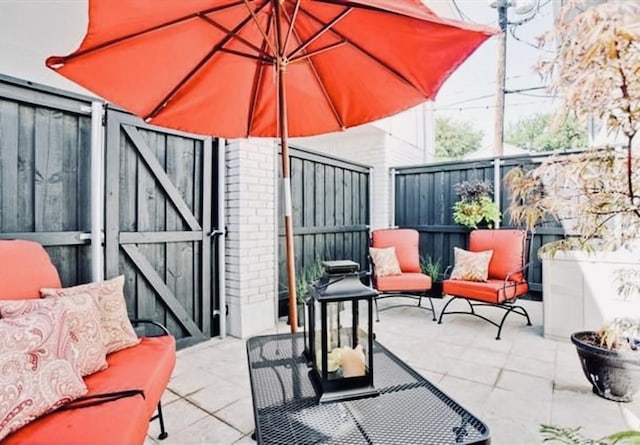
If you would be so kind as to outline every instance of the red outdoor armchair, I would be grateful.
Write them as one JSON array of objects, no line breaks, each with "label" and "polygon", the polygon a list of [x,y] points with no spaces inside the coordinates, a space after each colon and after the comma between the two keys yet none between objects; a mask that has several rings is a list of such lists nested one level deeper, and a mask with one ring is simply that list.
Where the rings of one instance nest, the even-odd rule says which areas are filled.
[{"label": "red outdoor armchair", "polygon": [[[413,229],[378,229],[372,231],[370,255],[372,270],[372,280],[373,286],[379,293],[375,300],[376,318],[379,322],[378,299],[392,297],[405,297],[417,300],[417,307],[431,311],[433,315],[433,321],[437,320],[432,300],[426,293],[432,287],[431,278],[427,275],[421,273],[419,249],[419,233]],[[430,307],[421,306],[424,298],[428,299]]]},{"label": "red outdoor armchair", "polygon": [[[443,308],[437,323],[441,323],[445,314],[466,314],[476,316],[498,327],[497,340],[499,340],[503,325],[511,312],[525,317],[530,327],[531,321],[525,308],[516,304],[517,299],[529,292],[525,273],[527,268],[529,237],[525,230],[482,229],[471,231],[469,239],[469,251],[455,248],[456,263],[449,277],[443,281],[443,293],[452,297]],[[476,312],[477,306],[490,306],[506,311],[499,323]],[[457,299],[465,300],[469,307],[468,311],[446,311],[450,304]]]}]

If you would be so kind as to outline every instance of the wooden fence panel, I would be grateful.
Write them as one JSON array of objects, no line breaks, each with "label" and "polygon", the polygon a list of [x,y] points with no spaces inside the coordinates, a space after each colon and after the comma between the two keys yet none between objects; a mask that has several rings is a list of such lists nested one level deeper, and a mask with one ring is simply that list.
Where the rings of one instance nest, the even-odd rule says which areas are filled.
[{"label": "wooden fence panel", "polygon": [[[395,169],[395,220],[398,227],[411,227],[420,231],[420,252],[423,257],[429,255],[435,259],[440,259],[443,268],[453,264],[453,247],[467,248],[468,229],[454,222],[452,207],[458,199],[454,189],[455,184],[464,180],[475,179],[494,181],[493,159],[478,161],[458,161]],[[560,225],[553,223],[547,223],[536,231],[533,242],[531,264],[528,278],[533,297],[539,298],[542,288],[542,278],[541,265],[536,253],[540,246],[563,237],[564,233]],[[547,155],[526,157],[508,157],[501,160],[501,179],[512,169],[517,166],[529,169],[540,163]],[[502,186],[500,198],[502,216],[501,227],[513,227],[507,207],[510,199],[508,189]]]},{"label": "wooden fence panel", "polygon": [[0,239],[18,238],[34,240],[45,246],[59,272],[63,285],[68,286],[91,281],[90,249],[83,235],[90,231],[90,195],[87,190],[90,179],[90,140],[91,134],[90,99],[79,95],[63,93],[51,88],[33,86],[26,82],[0,75]]},{"label": "wooden fence panel", "polygon": [[[330,260],[347,259],[359,262],[362,271],[367,268],[367,261],[369,226],[369,168],[361,165],[343,161],[320,154],[291,147],[290,151],[291,159],[292,213],[294,237],[294,252],[296,264],[296,273],[299,274],[317,260]],[[284,315],[288,313],[287,305],[288,301],[284,231],[282,226],[283,218],[279,216],[279,314]],[[283,215],[283,201],[281,192],[279,205],[280,215]]]}]

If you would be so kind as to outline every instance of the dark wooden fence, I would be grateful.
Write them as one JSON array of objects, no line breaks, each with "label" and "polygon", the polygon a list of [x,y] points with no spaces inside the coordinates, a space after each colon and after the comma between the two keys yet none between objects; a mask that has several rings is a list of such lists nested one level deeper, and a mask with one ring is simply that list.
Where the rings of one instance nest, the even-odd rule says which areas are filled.
[{"label": "dark wooden fence", "polygon": [[[493,160],[479,160],[477,161],[458,161],[410,167],[399,168],[395,170],[395,223],[400,227],[411,227],[420,231],[420,251],[423,256],[429,255],[435,259],[440,259],[443,267],[453,264],[453,247],[466,247],[469,230],[453,221],[453,205],[458,199],[454,189],[455,184],[464,180],[475,179],[494,181],[494,167]],[[542,268],[536,253],[540,246],[563,237],[563,229],[558,224],[548,223],[536,230],[532,247],[531,264],[528,277],[533,298],[539,298],[542,288]],[[522,157],[505,157],[501,159],[501,181],[511,169],[518,166],[528,169],[540,164],[547,154]],[[502,217],[501,228],[514,227],[507,209],[510,198],[506,187],[502,185],[500,198]]]},{"label": "dark wooden fence", "polygon": [[88,188],[90,181],[90,139],[91,133],[90,100],[83,96],[64,93],[53,89],[39,88],[27,83],[0,76],[0,238],[7,239],[18,238],[34,240],[45,246],[57,267],[64,285],[72,285],[89,281],[91,277],[90,249],[85,238],[90,229],[90,195]]},{"label": "dark wooden fence", "polygon": [[[212,185],[217,183],[218,165],[211,139],[146,125],[142,120],[109,107],[104,118],[109,126],[105,170],[106,184],[105,277],[110,278],[119,274],[126,274],[125,291],[130,315],[139,318],[150,318],[166,324],[174,335],[182,340],[211,336],[217,334],[217,326],[212,318],[213,311],[217,309],[217,257],[211,235],[213,225],[219,225]],[[44,245],[61,276],[63,287],[92,281],[89,235],[91,227],[90,176],[91,154],[91,98],[42,86],[0,75],[0,239],[20,238],[34,240]]]},{"label": "dark wooden fence", "polygon": [[[359,262],[361,270],[367,268],[367,260],[369,229],[369,167],[341,160],[321,154],[292,147],[290,151],[291,163],[292,212],[296,269],[298,274],[318,260],[330,260],[347,259]],[[284,230],[282,224],[284,218],[279,218],[279,312],[282,316],[287,313],[287,286]],[[282,193],[279,204],[280,210],[279,214],[284,215]]]}]

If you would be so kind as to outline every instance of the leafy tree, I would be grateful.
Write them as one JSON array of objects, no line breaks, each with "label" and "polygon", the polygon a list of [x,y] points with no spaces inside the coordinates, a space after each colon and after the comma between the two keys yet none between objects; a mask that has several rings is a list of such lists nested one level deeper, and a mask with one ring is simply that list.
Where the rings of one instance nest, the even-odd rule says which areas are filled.
[{"label": "leafy tree", "polygon": [[435,155],[436,159],[455,159],[460,158],[466,154],[478,149],[484,135],[483,131],[474,129],[472,122],[468,121],[458,120],[448,117],[436,117],[435,122],[436,142],[436,150]]},{"label": "leafy tree", "polygon": [[584,148],[587,146],[587,135],[586,128],[573,118],[567,118],[560,124],[553,125],[551,114],[538,114],[531,117],[523,119],[509,126],[505,134],[505,141],[511,144],[533,151],[551,151]]}]

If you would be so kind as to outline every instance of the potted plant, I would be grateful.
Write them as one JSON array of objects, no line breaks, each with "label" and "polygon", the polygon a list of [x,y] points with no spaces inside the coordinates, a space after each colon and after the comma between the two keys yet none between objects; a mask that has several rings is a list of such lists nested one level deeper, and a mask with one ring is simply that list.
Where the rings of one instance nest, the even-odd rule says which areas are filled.
[{"label": "potted plant", "polygon": [[597,331],[584,331],[573,333],[570,339],[577,349],[578,355],[585,375],[592,385],[593,392],[602,397],[611,400],[621,402],[629,402],[640,387],[640,355],[636,352],[640,343],[640,320],[627,318],[617,318]]},{"label": "potted plant", "polygon": [[476,229],[480,226],[485,226],[491,228],[499,221],[501,215],[497,205],[492,198],[493,188],[490,182],[477,179],[473,179],[460,182],[454,185],[454,189],[459,199],[453,206],[453,217],[455,222],[471,229]]},{"label": "potted plant", "polygon": [[318,257],[311,265],[304,267],[300,273],[296,275],[296,290],[298,326],[301,327],[303,323],[304,317],[305,305],[311,284],[321,278],[324,273],[324,268],[321,261]]},{"label": "potted plant", "polygon": [[[607,289],[601,287],[589,298],[602,298],[598,293],[619,294],[621,300],[632,302],[633,293],[640,287],[640,273],[637,268],[640,236],[640,163],[634,149],[636,135],[640,127],[640,31],[636,24],[640,21],[640,4],[634,0],[610,2],[576,10],[581,1],[572,1],[564,7],[553,31],[544,38],[557,46],[556,58],[540,65],[541,72],[555,75],[551,88],[564,99],[555,122],[568,115],[573,115],[584,122],[593,118],[607,127],[614,143],[595,145],[580,153],[551,157],[533,170],[514,169],[504,178],[511,193],[510,213],[514,222],[524,224],[530,229],[551,219],[562,222],[568,236],[556,242],[544,245],[539,252],[546,258],[571,254],[579,259],[587,253],[597,253],[607,260],[609,255],[626,258],[625,262],[613,261],[604,264],[618,265],[617,277],[622,283],[609,282]],[[613,345],[627,345],[637,331],[637,322],[604,320],[607,327],[600,331],[576,332],[570,336],[577,348],[583,368],[596,394],[615,400],[629,400],[630,396],[624,387],[632,387],[630,382],[639,378],[640,357],[634,350],[622,351]],[[600,264],[588,269],[602,280],[609,275]],[[552,295],[543,295],[543,305],[548,300],[563,300]],[[543,263],[543,284],[546,290],[548,276]],[[602,311],[616,302],[595,305]],[[545,330],[548,310],[545,305]],[[566,281],[564,287],[575,287]],[[573,306],[572,311],[583,311]]]},{"label": "potted plant", "polygon": [[420,257],[420,262],[421,272],[431,278],[432,286],[426,293],[429,297],[442,298],[442,278],[441,271],[442,267],[440,258],[435,258],[430,255],[424,257]]}]

